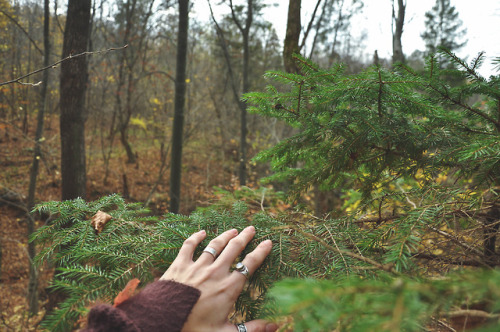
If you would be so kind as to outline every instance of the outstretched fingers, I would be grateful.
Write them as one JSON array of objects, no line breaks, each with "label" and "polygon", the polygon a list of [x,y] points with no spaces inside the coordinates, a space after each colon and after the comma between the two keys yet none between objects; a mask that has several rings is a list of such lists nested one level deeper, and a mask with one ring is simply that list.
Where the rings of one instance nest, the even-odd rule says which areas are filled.
[{"label": "outstretched fingers", "polygon": [[225,269],[229,270],[230,266],[241,253],[250,241],[251,241],[255,234],[255,229],[253,226],[249,226],[240,232],[240,234],[230,240],[220,255],[215,264]]},{"label": "outstretched fingers", "polygon": [[209,247],[215,250],[215,256],[207,252],[202,253],[200,257],[198,258],[197,263],[202,265],[213,262],[226,246],[230,240],[238,235],[238,232],[235,228],[230,230],[226,231],[221,234],[212,240],[210,242],[207,247]]},{"label": "outstretched fingers", "polygon": [[272,249],[272,244],[271,240],[265,240],[259,244],[256,248],[245,257],[241,263],[248,269],[248,275],[243,274],[243,273],[236,270],[233,271],[230,276],[230,284],[236,285],[232,290],[232,294],[236,299],[241,292],[244,286],[246,281],[262,264],[265,259],[270,253]]},{"label": "outstretched fingers", "polygon": [[204,240],[206,236],[206,232],[202,230],[193,234],[185,240],[180,250],[176,259],[183,263],[192,262],[193,257],[196,247]]},{"label": "outstretched fingers", "polygon": [[[253,251],[246,255],[242,262],[248,269],[251,276],[260,266],[271,251],[272,247],[272,243],[271,240],[265,240],[258,245]],[[239,278],[242,274],[235,270],[232,274],[231,278]]]}]

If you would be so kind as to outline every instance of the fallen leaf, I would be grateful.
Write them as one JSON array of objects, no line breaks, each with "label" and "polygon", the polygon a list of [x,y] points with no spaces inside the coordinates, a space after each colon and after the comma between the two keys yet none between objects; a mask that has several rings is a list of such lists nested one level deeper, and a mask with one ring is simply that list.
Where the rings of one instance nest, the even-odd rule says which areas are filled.
[{"label": "fallen leaf", "polygon": [[131,280],[130,280],[122,291],[118,294],[114,300],[114,302],[113,306],[116,307],[131,297],[135,291],[135,290],[140,282],[140,280],[136,278],[135,278]]},{"label": "fallen leaf", "polygon": [[92,218],[91,223],[92,227],[95,229],[98,234],[103,230],[105,225],[108,221],[112,219],[111,215],[108,214],[99,210]]}]

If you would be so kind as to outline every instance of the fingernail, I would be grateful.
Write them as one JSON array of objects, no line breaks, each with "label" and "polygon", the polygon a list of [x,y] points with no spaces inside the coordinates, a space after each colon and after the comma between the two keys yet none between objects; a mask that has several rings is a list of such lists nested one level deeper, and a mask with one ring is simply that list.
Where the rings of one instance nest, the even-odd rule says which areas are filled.
[{"label": "fingernail", "polygon": [[249,226],[244,229],[246,230],[251,230],[255,231],[255,227],[253,226]]},{"label": "fingernail", "polygon": [[262,244],[272,246],[272,241],[268,239],[268,240],[263,241]]},{"label": "fingernail", "polygon": [[207,233],[206,232],[205,230],[200,230],[198,233],[203,235]]},{"label": "fingernail", "polygon": [[266,324],[265,331],[266,332],[274,332],[278,329],[278,325],[277,325],[273,323],[269,323],[271,324]]}]

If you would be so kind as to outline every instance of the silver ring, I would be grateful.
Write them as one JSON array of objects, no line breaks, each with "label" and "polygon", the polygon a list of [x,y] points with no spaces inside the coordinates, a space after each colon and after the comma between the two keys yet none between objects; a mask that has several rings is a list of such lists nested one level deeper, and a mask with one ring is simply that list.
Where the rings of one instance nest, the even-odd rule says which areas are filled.
[{"label": "silver ring", "polygon": [[[239,262],[236,265],[236,271],[242,274],[247,278],[249,277],[249,271],[248,269],[243,263]],[[246,328],[245,329],[246,331]]]},{"label": "silver ring", "polygon": [[238,330],[238,332],[247,332],[247,329],[244,323],[240,323],[236,324],[236,326]]},{"label": "silver ring", "polygon": [[210,253],[215,259],[217,255],[217,251],[213,248],[208,246],[202,251],[205,252]]}]

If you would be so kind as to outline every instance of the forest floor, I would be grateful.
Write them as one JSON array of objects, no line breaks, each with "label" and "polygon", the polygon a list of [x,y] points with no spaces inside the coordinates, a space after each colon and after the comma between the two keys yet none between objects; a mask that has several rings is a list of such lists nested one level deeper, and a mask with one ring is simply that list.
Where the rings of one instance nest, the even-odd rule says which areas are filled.
[{"label": "forest floor", "polygon": [[[46,288],[51,280],[53,270],[45,265],[40,268],[39,275],[40,312],[37,316],[29,317],[27,299],[29,261],[27,251],[26,197],[28,193],[29,175],[33,157],[33,145],[34,127],[26,134],[19,127],[0,121],[0,290],[0,331],[36,331],[37,327],[44,315],[47,302]],[[130,202],[145,202],[152,188],[157,184],[157,188],[151,196],[149,207],[153,213],[162,214],[166,212],[168,207],[168,168],[159,181],[158,178],[161,165],[160,144],[151,144],[148,137],[140,136],[132,142],[137,158],[137,163],[128,163],[122,146],[115,142],[108,166],[104,163],[102,149],[95,136],[87,138],[87,200],[93,200],[112,193],[120,193]],[[215,201],[214,186],[230,189],[235,186],[236,180],[232,174],[231,164],[237,165],[229,160],[220,160],[225,156],[229,159],[236,157],[236,148],[227,147],[223,153],[215,153],[204,147],[184,149],[182,188],[181,213],[188,214],[199,206],[206,206]],[[60,199],[61,187],[59,156],[60,150],[58,117],[54,115],[47,116],[42,160],[37,183],[36,203]],[[37,227],[42,226],[45,220],[37,220]],[[107,167],[108,177],[104,179]]]},{"label": "forest floor", "polygon": [[[0,332],[25,331],[36,331],[46,312],[47,298],[47,287],[52,277],[53,269],[49,266],[41,266],[39,272],[39,314],[33,317],[28,316],[28,303],[27,299],[29,264],[27,249],[28,241],[25,203],[28,190],[30,169],[33,157],[33,127],[26,134],[18,127],[0,121]],[[133,136],[132,142],[137,158],[137,163],[128,163],[123,147],[116,141],[108,165],[104,162],[102,149],[96,134],[87,138],[87,199],[92,200],[114,193],[120,193],[130,202],[145,202],[154,186],[158,185],[147,206],[158,216],[168,211],[168,171],[158,180],[161,163],[160,144],[140,132]],[[220,197],[214,188],[218,187],[230,192],[238,188],[235,176],[237,163],[237,145],[222,147],[206,141],[204,142],[192,142],[184,149],[183,158],[182,197],[180,214],[188,214],[197,208],[210,205],[216,202]],[[60,199],[61,194],[59,133],[58,116],[49,114],[46,122],[43,155],[38,178],[36,196],[37,203]],[[249,188],[255,187],[258,176],[256,170],[251,170],[249,177]],[[429,326],[429,331],[454,331],[452,326]],[[46,220],[37,220],[37,227],[42,226]],[[255,209],[260,209],[262,202],[255,202]],[[288,207],[281,201],[279,209]],[[459,321],[454,327],[463,326]],[[465,329],[457,328],[460,332]]]}]

